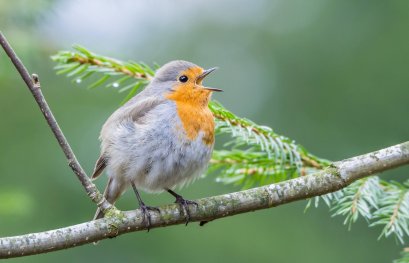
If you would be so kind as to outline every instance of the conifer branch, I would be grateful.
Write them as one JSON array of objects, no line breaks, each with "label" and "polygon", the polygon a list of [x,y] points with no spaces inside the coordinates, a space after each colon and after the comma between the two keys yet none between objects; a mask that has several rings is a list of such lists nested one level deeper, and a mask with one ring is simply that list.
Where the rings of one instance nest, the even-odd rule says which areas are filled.
[{"label": "conifer branch", "polygon": [[60,64],[57,68],[61,70],[56,73],[60,74],[65,73],[70,73],[71,76],[77,75],[86,71],[88,72],[101,72],[105,74],[108,73],[115,75],[117,73],[130,76],[131,77],[137,79],[151,80],[155,70],[143,63],[131,62],[125,62],[104,56],[99,55],[90,51],[79,45],[74,45],[73,47],[76,52],[62,51],[52,57],[52,59]]},{"label": "conifer branch", "polygon": [[394,234],[400,243],[404,244],[404,237],[409,235],[409,193],[408,184],[401,184],[395,182],[384,185],[384,193],[381,197],[379,202],[382,206],[378,210],[374,211],[374,221],[370,226],[385,225],[379,237],[387,237]]},{"label": "conifer branch", "polygon": [[[229,111],[216,101],[212,101],[209,106],[215,116],[217,126],[215,131],[219,134],[229,134],[233,139],[224,147],[230,146],[230,152],[222,151],[224,152],[214,151],[213,160],[214,167],[208,171],[219,169],[221,175],[216,179],[221,182],[242,184],[247,189],[255,184],[263,185],[269,183],[282,181],[291,178],[313,172],[330,164],[330,162],[326,160],[318,158],[307,152],[304,148],[288,138],[277,134],[269,127],[259,125],[247,119],[239,117]],[[232,163],[221,162],[220,159],[232,159],[228,155],[244,162]],[[258,158],[252,158],[252,154],[258,155]],[[219,159],[216,163],[215,159]]]},{"label": "conifer branch", "polygon": [[349,186],[341,191],[341,195],[337,196],[336,204],[333,205],[332,210],[335,210],[334,216],[339,215],[345,216],[344,224],[348,224],[348,227],[351,228],[351,224],[357,221],[358,217],[361,216],[367,220],[371,220],[373,216],[372,212],[378,208],[378,199],[380,195],[381,190],[379,177],[371,177],[369,178],[365,178],[354,183]]},{"label": "conifer branch", "polygon": [[[344,224],[348,225],[348,228],[361,217],[367,221],[370,227],[377,226],[384,226],[379,238],[394,235],[401,244],[405,244],[404,239],[409,236],[409,181],[403,184],[395,182],[389,182],[382,180],[377,176],[369,177],[357,181],[342,190],[315,198],[315,205],[317,208],[320,198],[334,211],[333,216],[345,216]],[[311,205],[312,200],[308,201],[307,208]]]}]

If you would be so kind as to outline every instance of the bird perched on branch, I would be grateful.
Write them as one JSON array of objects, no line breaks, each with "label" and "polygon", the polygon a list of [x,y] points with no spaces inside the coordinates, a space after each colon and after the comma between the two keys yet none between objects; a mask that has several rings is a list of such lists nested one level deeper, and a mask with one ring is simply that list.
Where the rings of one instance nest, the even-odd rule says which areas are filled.
[{"label": "bird perched on branch", "polygon": [[[113,204],[129,186],[132,186],[149,229],[151,222],[149,210],[160,210],[156,208],[145,205],[140,196],[138,190],[143,190],[149,192],[159,192],[166,191],[173,195],[184,213],[187,225],[190,218],[188,205],[197,205],[197,203],[185,199],[173,191],[175,187],[184,185],[201,175],[210,160],[214,144],[214,116],[207,106],[213,91],[222,91],[219,89],[202,86],[203,79],[217,68],[205,70],[195,64],[185,61],[172,61],[158,69],[152,81],[146,88],[117,110],[110,116],[103,126],[100,134],[101,146],[101,154],[96,163],[92,177],[95,180],[106,168],[108,176],[108,181],[104,194],[107,201]],[[104,214],[98,209],[93,219],[103,218]]]}]

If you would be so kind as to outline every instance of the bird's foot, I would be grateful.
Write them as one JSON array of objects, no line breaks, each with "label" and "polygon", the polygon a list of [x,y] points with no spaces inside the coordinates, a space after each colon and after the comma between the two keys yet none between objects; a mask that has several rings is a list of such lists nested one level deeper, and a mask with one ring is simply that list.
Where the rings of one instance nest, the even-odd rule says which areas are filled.
[{"label": "bird's foot", "polygon": [[181,196],[179,194],[176,198],[175,203],[179,204],[180,207],[184,214],[186,221],[185,220],[185,225],[187,225],[188,224],[190,220],[190,216],[189,205],[194,205],[197,207],[198,207],[198,203],[194,201],[186,200]]},{"label": "bird's foot", "polygon": [[143,218],[142,222],[145,222],[147,229],[148,233],[150,231],[151,225],[151,218],[150,211],[155,211],[160,213],[160,209],[156,207],[147,206],[142,202],[140,205],[141,213],[142,211]]},{"label": "bird's foot", "polygon": [[155,207],[147,206],[145,204],[142,200],[140,195],[137,189],[135,184],[132,182],[131,184],[138,200],[139,204],[143,217],[142,223],[143,222],[145,222],[147,229],[148,233],[149,232],[151,225],[151,218],[150,211],[156,211],[159,213],[160,213],[160,209]]},{"label": "bird's foot", "polygon": [[180,207],[184,214],[186,221],[185,225],[187,225],[189,222],[191,217],[190,214],[189,209],[189,205],[194,205],[197,207],[198,207],[198,203],[194,201],[186,200],[180,195],[176,193],[170,189],[166,189],[168,192],[176,198],[175,203],[179,204]]}]

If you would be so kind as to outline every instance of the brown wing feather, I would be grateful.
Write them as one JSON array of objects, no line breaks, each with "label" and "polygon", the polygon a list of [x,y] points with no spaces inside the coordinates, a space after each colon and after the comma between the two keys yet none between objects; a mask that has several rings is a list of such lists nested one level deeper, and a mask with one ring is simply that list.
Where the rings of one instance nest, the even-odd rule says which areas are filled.
[{"label": "brown wing feather", "polygon": [[101,155],[98,159],[95,166],[92,176],[93,181],[94,180],[102,173],[105,168],[107,164],[107,158],[103,155]]}]

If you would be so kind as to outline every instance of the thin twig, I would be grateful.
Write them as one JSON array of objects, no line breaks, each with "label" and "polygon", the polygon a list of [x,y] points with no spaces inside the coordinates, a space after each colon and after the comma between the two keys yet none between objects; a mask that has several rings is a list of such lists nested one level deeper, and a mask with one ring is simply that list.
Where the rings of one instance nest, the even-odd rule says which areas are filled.
[{"label": "thin twig", "polygon": [[[198,206],[190,206],[191,221],[206,222],[225,217],[257,210],[264,209],[336,191],[343,188],[357,180],[389,169],[409,163],[409,141],[401,144],[389,147],[382,150],[355,157],[335,163],[330,167],[316,173],[279,183],[228,194],[197,200]],[[110,213],[105,218],[55,230],[18,236],[0,238],[0,258],[10,258],[42,253],[74,247],[131,232],[145,230],[146,226],[143,215],[139,209],[133,211]],[[163,227],[185,223],[185,217],[177,204],[171,204],[159,207],[160,212],[151,211],[151,228]]]},{"label": "thin twig", "polygon": [[0,33],[0,43],[26,84],[32,94],[49,126],[58,142],[68,161],[68,164],[76,175],[85,189],[86,193],[92,200],[95,203],[100,207],[103,212],[114,207],[109,202],[108,203],[89,178],[76,158],[68,142],[58,124],[42,93],[38,76],[34,73],[31,78],[28,71],[16,54],[1,31]]}]

